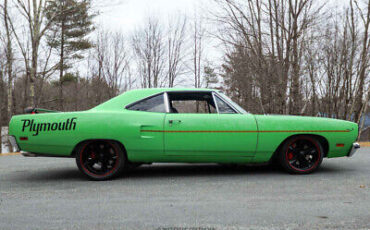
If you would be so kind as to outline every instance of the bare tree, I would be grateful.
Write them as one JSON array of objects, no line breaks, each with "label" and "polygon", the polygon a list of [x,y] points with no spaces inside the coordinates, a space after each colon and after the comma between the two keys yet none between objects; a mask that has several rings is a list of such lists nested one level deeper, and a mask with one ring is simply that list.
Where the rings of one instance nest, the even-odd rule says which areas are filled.
[{"label": "bare tree", "polygon": [[195,10],[194,19],[193,17],[192,46],[193,46],[192,51],[193,72],[194,76],[194,87],[196,88],[200,88],[202,83],[201,76],[202,65],[203,51],[203,43],[205,31],[202,21],[203,19],[198,15],[196,11]]},{"label": "bare tree", "polygon": [[1,50],[0,51],[0,110],[1,108],[0,115],[0,154],[2,150],[2,135],[3,119],[4,113],[3,115],[4,104],[5,106],[4,99],[4,74],[5,64],[3,61],[4,59]]},{"label": "bare tree", "polygon": [[109,96],[112,97],[117,95],[122,85],[125,72],[129,64],[127,52],[125,46],[124,38],[123,34],[119,33],[114,33],[111,37],[110,46],[109,48],[110,52],[105,64],[106,80],[110,90]]},{"label": "bare tree", "polygon": [[289,0],[289,20],[288,29],[284,24],[284,29],[288,30],[291,36],[292,46],[292,55],[291,62],[292,72],[291,76],[290,97],[290,114],[299,114],[301,103],[300,87],[301,65],[303,50],[301,49],[300,40],[301,38],[314,22],[322,7],[318,7],[317,9],[313,9],[314,0]]},{"label": "bare tree", "polygon": [[[106,34],[102,31],[98,31],[97,42],[96,40],[95,51],[95,59],[97,63],[97,70],[98,71],[94,70],[91,71],[92,75],[96,75],[96,80],[101,82],[104,78],[104,66],[106,55],[107,49],[107,42],[108,38]],[[96,99],[96,103],[100,103],[101,101],[101,96],[99,92],[93,91],[97,94]],[[94,68],[93,64],[91,67]],[[93,72],[95,71],[96,73]]]},{"label": "bare tree", "polygon": [[4,26],[6,37],[6,47],[5,51],[6,55],[6,72],[8,77],[7,98],[7,112],[8,120],[9,120],[14,112],[12,108],[13,100],[12,95],[13,97],[13,51],[12,42],[11,29],[8,20],[9,20],[8,11],[8,0],[4,0],[3,11],[3,18]]},{"label": "bare tree", "polygon": [[[272,112],[298,114],[304,111],[304,102],[301,85],[303,73],[302,66],[304,51],[304,42],[309,30],[313,27],[322,7],[313,0],[270,0],[266,1],[258,0],[251,1],[227,0],[215,0],[221,8],[221,14],[214,15],[217,21],[221,26],[216,37],[225,43],[234,54],[227,58],[240,58],[238,66],[242,66],[243,70],[237,79],[247,83],[236,83],[232,92],[237,93],[236,97],[255,96],[259,104],[257,112]],[[228,72],[227,76],[233,76],[236,72],[229,66],[224,70]]]},{"label": "bare tree", "polygon": [[122,83],[125,89],[131,88],[130,81],[125,81],[125,74],[129,64],[128,53],[125,46],[125,38],[123,34],[118,32],[113,33],[106,31],[100,31],[99,34],[99,38],[96,45],[99,53],[98,58],[100,73],[106,82],[109,87],[109,91],[108,93],[109,97],[113,97],[117,95],[121,89]]},{"label": "bare tree", "polygon": [[[275,6],[271,1],[267,5],[262,3],[262,1],[250,1],[246,2],[230,0],[218,1],[223,13],[216,15],[216,21],[223,26],[216,36],[227,45],[233,54],[227,58],[238,58],[237,62],[230,62],[234,65],[240,66],[243,70],[237,73],[240,82],[235,84],[235,88],[229,90],[236,93],[241,100],[250,101],[251,96],[255,95],[258,102],[258,107],[262,113],[274,111],[278,105],[281,112],[285,109],[286,97],[286,90],[288,77],[289,65],[290,49],[286,52],[283,46],[288,47],[290,43],[287,36],[280,35],[280,32],[287,33],[280,25],[279,19],[285,20],[285,16],[280,16],[286,12],[281,10],[275,1]],[[233,76],[232,69],[229,65],[225,70],[230,72],[229,76]],[[267,39],[271,40],[273,43],[269,44]],[[277,14],[273,16],[273,11]],[[280,41],[280,37],[285,38]]]},{"label": "bare tree", "polygon": [[[16,0],[15,5],[21,15],[26,19],[28,31],[28,36],[30,41],[31,51],[31,62],[28,58],[26,52],[26,48],[22,43],[18,35],[11,18],[9,18],[9,22],[15,37],[24,57],[27,74],[29,80],[30,94],[31,102],[32,106],[36,106],[35,89],[35,80],[37,76],[39,49],[42,39],[49,28],[50,28],[52,20],[46,23],[45,23],[45,10],[48,0]],[[56,12],[55,15],[51,15],[50,18],[54,18],[56,16]]]},{"label": "bare tree", "polygon": [[[38,78],[36,79],[38,84],[36,84],[35,89],[36,92],[35,97],[38,106],[39,105],[45,103],[44,98],[44,84],[51,79],[51,78],[58,68],[59,62],[53,62],[52,57],[52,55],[53,47],[44,44],[42,45],[41,46],[42,54],[39,59],[39,66],[40,72],[39,70]],[[54,34],[49,36],[55,36],[55,32]],[[50,100],[55,100],[54,98]]]},{"label": "bare tree", "polygon": [[350,1],[349,5],[343,14],[335,15],[334,20],[327,24],[324,35],[325,39],[321,40],[321,46],[317,48],[321,65],[319,63],[317,73],[325,74],[321,81],[317,82],[317,86],[321,93],[321,100],[319,101],[321,113],[327,116],[334,117],[342,119],[353,120],[359,123],[361,118],[367,107],[367,94],[369,86],[369,74],[362,75],[361,70],[370,64],[363,65],[362,63],[369,63],[369,59],[368,55],[362,55],[368,51],[369,42],[364,43],[364,39],[368,39],[368,32],[366,28],[365,12],[360,14],[359,8],[355,9],[356,1]]},{"label": "bare tree", "polygon": [[149,18],[145,26],[135,32],[132,39],[132,43],[134,50],[137,62],[138,70],[141,76],[141,87],[145,88],[160,87],[164,85],[165,78],[163,76],[165,65],[165,48],[163,34],[163,30],[160,25],[158,20],[153,18]]},{"label": "bare tree", "polygon": [[168,47],[167,45],[168,61],[168,86],[173,88],[176,79],[182,72],[182,64],[185,54],[183,48],[185,41],[185,37],[186,21],[187,23],[186,17],[178,17],[175,23],[169,20],[169,26],[167,34],[167,39]]},{"label": "bare tree", "polygon": [[[356,6],[356,9],[360,17],[361,24],[363,25],[362,48],[360,55],[359,63],[358,68],[358,78],[359,82],[358,89],[355,96],[354,106],[355,110],[355,118],[358,123],[361,121],[362,114],[367,106],[367,101],[364,101],[364,95],[368,95],[364,90],[366,85],[365,78],[370,76],[367,70],[369,68],[370,62],[369,64],[370,54],[369,56],[370,50],[369,28],[370,24],[370,1],[364,2],[365,9],[362,9],[360,4],[357,0],[353,0]],[[351,6],[351,11],[355,10]],[[352,6],[352,0],[350,5]]]}]

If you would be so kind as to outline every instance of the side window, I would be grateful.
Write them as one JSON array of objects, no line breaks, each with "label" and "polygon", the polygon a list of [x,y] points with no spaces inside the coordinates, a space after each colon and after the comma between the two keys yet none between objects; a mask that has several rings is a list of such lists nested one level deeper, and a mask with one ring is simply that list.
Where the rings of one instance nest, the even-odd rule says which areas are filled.
[{"label": "side window", "polygon": [[127,107],[127,109],[132,110],[139,111],[154,112],[158,112],[165,113],[166,111],[164,103],[164,98],[163,94],[161,94],[156,96],[148,98],[133,104]]},{"label": "side window", "polygon": [[220,114],[234,114],[237,112],[232,108],[226,103],[222,100],[216,95],[215,94],[216,101],[218,108]]},{"label": "side window", "polygon": [[172,101],[172,107],[171,105],[172,111],[177,111],[177,113],[216,113],[216,111],[214,107],[209,105],[207,101],[188,100],[184,101]]},{"label": "side window", "polygon": [[214,102],[211,93],[207,92],[185,92],[181,93],[175,92],[168,92],[169,100],[170,113],[216,113]]}]

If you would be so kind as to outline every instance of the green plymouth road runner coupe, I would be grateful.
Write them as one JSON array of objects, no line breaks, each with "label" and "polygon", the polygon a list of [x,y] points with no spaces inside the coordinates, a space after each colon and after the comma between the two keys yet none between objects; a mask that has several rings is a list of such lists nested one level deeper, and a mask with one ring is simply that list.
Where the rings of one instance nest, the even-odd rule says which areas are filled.
[{"label": "green plymouth road runner coupe", "polygon": [[39,109],[28,109],[28,114],[13,116],[9,125],[9,134],[12,145],[26,156],[74,157],[81,172],[93,180],[102,180],[112,178],[127,168],[153,162],[179,162],[196,163],[247,164],[277,162],[290,173],[305,174],[315,171],[319,166],[324,158],[351,156],[361,146],[355,142],[358,136],[358,124],[347,121],[324,118],[274,115],[255,115],[248,113],[219,91],[206,89],[141,89],[127,92],[95,107],[87,111],[75,112],[61,112]]}]

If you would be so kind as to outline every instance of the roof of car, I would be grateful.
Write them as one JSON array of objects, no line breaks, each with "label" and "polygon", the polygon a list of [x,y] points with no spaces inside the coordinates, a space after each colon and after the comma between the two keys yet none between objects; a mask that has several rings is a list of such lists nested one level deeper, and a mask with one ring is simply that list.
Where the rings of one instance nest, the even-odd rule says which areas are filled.
[{"label": "roof of car", "polygon": [[173,92],[194,91],[199,91],[197,92],[206,91],[217,91],[213,89],[197,88],[149,88],[147,89],[137,89],[128,91],[121,94],[99,105],[92,109],[93,110],[113,110],[121,108],[123,108],[128,105],[132,103],[143,99],[150,96],[164,92]]}]

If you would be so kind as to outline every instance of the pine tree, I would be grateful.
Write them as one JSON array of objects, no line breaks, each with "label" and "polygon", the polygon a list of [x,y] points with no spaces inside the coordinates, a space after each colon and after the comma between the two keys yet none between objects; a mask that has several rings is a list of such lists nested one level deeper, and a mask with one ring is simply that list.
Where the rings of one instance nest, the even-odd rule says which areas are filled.
[{"label": "pine tree", "polygon": [[[59,58],[59,63],[58,67],[59,71],[59,109],[63,110],[64,99],[63,94],[63,83],[68,80],[65,72],[73,66],[71,60],[76,60],[84,58],[83,52],[92,47],[93,45],[87,37],[94,29],[92,20],[95,15],[91,11],[91,7],[90,0],[59,0],[57,1],[50,1],[47,7],[47,16],[48,20],[52,20],[52,25],[48,35],[48,45],[55,49],[57,51]],[[56,13],[58,17],[51,18],[51,15],[55,15]]]},{"label": "pine tree", "polygon": [[208,88],[212,87],[210,88],[216,87],[219,81],[218,80],[217,73],[216,75],[215,70],[211,65],[207,64],[209,65],[204,66],[204,73],[205,87]]}]

